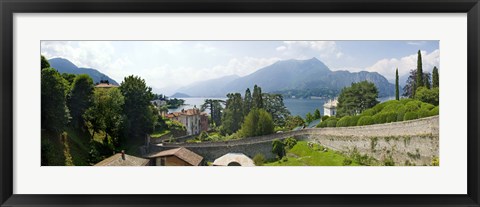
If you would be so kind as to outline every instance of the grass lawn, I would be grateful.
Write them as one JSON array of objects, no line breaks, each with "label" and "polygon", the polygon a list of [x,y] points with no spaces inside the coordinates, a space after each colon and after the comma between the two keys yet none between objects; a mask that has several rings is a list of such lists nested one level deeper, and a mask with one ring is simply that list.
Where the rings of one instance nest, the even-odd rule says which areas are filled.
[{"label": "grass lawn", "polygon": [[[312,148],[308,147],[307,141],[298,141],[296,145],[291,149],[287,153],[287,159],[266,163],[263,165],[268,166],[344,166],[344,161],[347,157],[339,153],[332,150],[329,150],[325,152],[323,151],[323,147],[316,145]],[[359,164],[353,161],[349,165],[355,166]]]},{"label": "grass lawn", "polygon": [[161,131],[152,133],[150,136],[152,138],[158,138],[162,137],[162,136],[170,133],[170,130],[163,130]]}]

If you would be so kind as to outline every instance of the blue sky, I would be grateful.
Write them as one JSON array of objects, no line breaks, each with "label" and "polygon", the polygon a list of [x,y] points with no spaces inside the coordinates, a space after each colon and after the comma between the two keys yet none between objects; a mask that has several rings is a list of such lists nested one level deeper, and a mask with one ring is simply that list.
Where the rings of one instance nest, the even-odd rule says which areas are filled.
[{"label": "blue sky", "polygon": [[234,74],[244,76],[252,73],[261,68],[280,60],[293,59],[308,59],[315,57],[322,61],[332,70],[346,70],[355,72],[363,70],[380,73],[390,80],[394,80],[395,68],[398,67],[400,76],[408,73],[408,71],[416,67],[417,51],[422,50],[424,70],[431,71],[434,65],[439,67],[440,56],[439,47],[439,41],[41,41],[41,53],[48,58],[60,57],[68,59],[78,66],[83,67],[95,68],[116,80],[120,83],[126,75],[140,75],[156,93],[172,94],[177,88],[191,84],[195,82]]}]

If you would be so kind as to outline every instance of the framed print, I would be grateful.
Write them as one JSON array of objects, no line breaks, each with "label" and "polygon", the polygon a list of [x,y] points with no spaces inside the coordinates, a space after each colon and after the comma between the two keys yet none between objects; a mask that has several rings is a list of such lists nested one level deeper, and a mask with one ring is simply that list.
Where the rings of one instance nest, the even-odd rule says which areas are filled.
[{"label": "framed print", "polygon": [[295,206],[418,205],[479,206],[478,111],[479,10],[478,0],[458,1],[445,0],[404,2],[390,1],[285,1],[271,0],[250,2],[236,1],[103,1],[1,1],[1,115],[1,206],[114,206],[118,205],[137,206],[265,206],[278,205]]}]

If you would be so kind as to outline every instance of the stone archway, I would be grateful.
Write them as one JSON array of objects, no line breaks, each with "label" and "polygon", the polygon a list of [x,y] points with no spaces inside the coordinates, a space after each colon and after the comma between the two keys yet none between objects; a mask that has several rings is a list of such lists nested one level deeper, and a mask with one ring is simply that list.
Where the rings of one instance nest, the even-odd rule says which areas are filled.
[{"label": "stone archway", "polygon": [[241,164],[237,162],[233,161],[235,162],[231,162],[226,166],[241,166]]}]

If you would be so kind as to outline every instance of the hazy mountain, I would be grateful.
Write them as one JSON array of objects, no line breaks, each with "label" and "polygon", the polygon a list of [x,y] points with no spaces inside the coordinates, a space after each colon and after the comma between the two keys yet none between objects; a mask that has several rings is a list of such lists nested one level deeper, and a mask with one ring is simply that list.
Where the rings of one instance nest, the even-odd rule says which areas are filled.
[{"label": "hazy mountain", "polygon": [[[363,71],[359,72],[339,71],[331,71],[326,65],[316,58],[305,60],[291,60],[279,61],[269,66],[260,69],[249,75],[231,80],[225,78],[221,85],[216,84],[222,80],[218,79],[210,81],[201,82],[202,88],[196,91],[195,96],[210,96],[219,95],[224,96],[230,92],[239,92],[243,94],[246,88],[252,89],[255,84],[261,86],[263,92],[278,92],[282,93],[287,91],[297,93],[304,91],[309,91],[308,96],[323,96],[332,94],[337,95],[340,90],[345,86],[349,86],[354,82],[358,82],[366,80],[374,83],[379,90],[379,97],[394,96],[394,84],[388,82],[385,77],[376,72],[369,72]],[[186,90],[177,90],[180,92],[186,92]]]},{"label": "hazy mountain", "polygon": [[226,85],[230,83],[236,79],[240,78],[239,76],[235,75],[229,75],[231,76],[226,76],[219,78],[202,81],[194,83],[185,87],[183,87],[177,90],[180,93],[188,94],[189,96],[198,97],[224,97],[226,94],[224,89]]},{"label": "hazy mountain", "polygon": [[88,68],[80,68],[73,64],[73,63],[66,59],[60,58],[55,58],[48,60],[52,68],[54,68],[61,73],[80,74],[87,74],[92,78],[94,83],[99,83],[101,79],[110,81],[108,82],[115,85],[119,85],[116,81],[104,74],[100,72],[96,69]]},{"label": "hazy mountain", "polygon": [[177,92],[178,93],[176,93],[169,97],[172,98],[188,98],[192,96],[186,94]]}]

